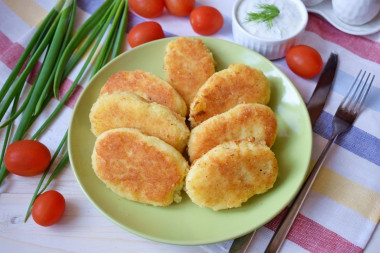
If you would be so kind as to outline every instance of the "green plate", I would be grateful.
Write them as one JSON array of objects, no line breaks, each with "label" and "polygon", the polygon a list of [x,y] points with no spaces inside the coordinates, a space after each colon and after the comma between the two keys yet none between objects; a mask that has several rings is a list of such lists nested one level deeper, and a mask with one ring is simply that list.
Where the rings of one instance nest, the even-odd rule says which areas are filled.
[{"label": "green plate", "polygon": [[304,102],[296,89],[289,79],[273,63],[262,56],[246,48],[230,42],[213,38],[200,37],[212,52],[217,63],[217,70],[226,69],[230,63],[243,63],[262,70],[270,81],[272,94],[269,106],[275,111],[278,122],[278,136],[272,149],[277,157],[279,165],[279,175],[273,189],[264,194],[255,196],[238,208],[216,212],[206,208],[201,208],[191,202],[184,192],[182,202],[168,207],[154,207],[123,199],[108,189],[95,175],[91,166],[91,155],[96,137],[90,132],[89,112],[106,80],[114,73],[119,71],[140,69],[154,73],[164,78],[163,63],[165,48],[168,42],[176,38],[167,38],[142,45],[124,53],[105,66],[88,84],[82,93],[75,107],[70,125],[68,145],[71,165],[78,182],[90,201],[99,209],[102,214],[121,227],[139,236],[160,242],[183,245],[195,245],[215,243],[238,237],[259,228],[277,215],[292,199],[300,188],[308,169],[311,154],[312,142],[312,132],[309,117]]}]

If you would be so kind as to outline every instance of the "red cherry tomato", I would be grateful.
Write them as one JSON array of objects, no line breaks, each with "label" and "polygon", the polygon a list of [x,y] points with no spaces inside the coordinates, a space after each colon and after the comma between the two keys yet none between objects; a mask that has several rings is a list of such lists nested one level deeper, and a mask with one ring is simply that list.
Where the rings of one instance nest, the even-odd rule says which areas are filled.
[{"label": "red cherry tomato", "polygon": [[286,56],[286,61],[290,69],[296,74],[304,78],[311,78],[319,74],[323,67],[323,62],[321,57],[319,53],[313,48],[309,46],[303,45],[299,45],[291,48],[288,52]]},{"label": "red cherry tomato", "polygon": [[170,13],[176,16],[186,16],[190,14],[193,9],[195,5],[195,0],[165,0],[165,3],[166,7]]},{"label": "red cherry tomato", "polygon": [[8,146],[5,155],[4,160],[5,166],[7,170],[14,174],[22,176],[34,176],[40,174],[46,170],[51,160],[51,155],[49,149],[43,144],[37,141],[31,140],[21,140],[13,143]]},{"label": "red cherry tomato", "polygon": [[144,22],[137,25],[132,28],[128,34],[127,38],[129,43],[132,48],[144,43],[155,40],[160,39],[165,37],[164,33],[162,29],[161,25],[156,22],[152,21],[147,21],[149,22]]},{"label": "red cherry tomato", "polygon": [[33,205],[32,210],[32,217],[36,223],[42,226],[50,226],[58,222],[62,216],[64,212],[65,208],[65,200],[63,196],[59,192],[55,191],[47,191],[37,197]]},{"label": "red cherry tomato", "polygon": [[208,6],[200,6],[192,10],[190,17],[190,22],[192,27],[195,32],[201,35],[210,35],[216,33],[223,25],[224,20],[223,17],[220,12],[216,9],[212,7]]},{"label": "red cherry tomato", "polygon": [[154,18],[160,16],[162,13],[165,5],[164,0],[129,0],[129,5],[131,9],[139,15],[146,18]]}]

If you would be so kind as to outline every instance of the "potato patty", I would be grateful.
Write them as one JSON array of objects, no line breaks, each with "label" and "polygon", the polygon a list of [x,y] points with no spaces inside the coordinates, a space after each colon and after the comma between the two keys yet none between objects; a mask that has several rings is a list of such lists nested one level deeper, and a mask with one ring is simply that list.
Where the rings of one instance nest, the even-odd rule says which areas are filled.
[{"label": "potato patty", "polygon": [[184,117],[187,115],[187,107],[185,102],[183,99],[169,83],[157,76],[151,73],[140,70],[133,71],[121,71],[114,74],[109,78],[101,90],[100,94],[102,95],[108,93],[120,92],[124,91],[128,92],[132,92],[150,101],[167,106],[170,109]]},{"label": "potato patty", "polygon": [[92,156],[92,166],[97,176],[113,191],[124,198],[135,201],[156,206],[169,206],[173,201],[180,202],[181,200],[180,192],[184,184],[184,179],[189,167],[187,162],[179,152],[171,146],[156,137],[148,136],[135,129],[123,128],[119,128],[106,131],[99,135],[95,144]]},{"label": "potato patty", "polygon": [[227,69],[217,72],[211,76],[203,86],[199,89],[190,106],[190,120],[192,127],[194,127],[212,116],[222,113],[232,108],[238,104],[249,103],[253,103],[268,104],[270,97],[270,84],[263,72],[243,64],[232,63]]},{"label": "potato patty", "polygon": [[184,99],[188,107],[189,106],[198,90],[215,71],[215,63],[211,52],[200,39],[196,39],[181,37],[168,43],[165,53],[164,64],[164,68],[168,82],[171,84]]},{"label": "potato patty", "polygon": [[99,97],[92,107],[90,113],[91,131],[97,136],[103,132],[112,129],[125,127],[138,129],[145,134],[157,137],[171,145],[181,152],[183,151],[187,143],[190,132],[185,122],[185,118],[174,112],[165,106],[152,102],[151,103],[135,94],[126,92],[118,92],[110,94],[105,94]]},{"label": "potato patty", "polygon": [[193,202],[201,207],[207,207],[216,211],[218,210],[239,207],[250,198],[255,195],[263,193],[272,188],[276,180],[278,172],[278,165],[274,154],[269,147],[262,143],[257,143],[251,140],[243,140],[239,141],[232,141],[221,144],[212,149],[195,162],[191,167],[186,179],[186,184],[185,188],[187,193]]},{"label": "potato patty", "polygon": [[188,146],[188,150],[190,161],[191,162],[199,158],[212,148],[226,141],[236,140],[254,137],[256,141],[264,141],[267,146],[271,147],[275,140],[277,132],[277,123],[275,115],[271,109],[268,106],[260,104],[242,104],[237,106],[224,113],[214,116],[203,122],[191,131]]}]

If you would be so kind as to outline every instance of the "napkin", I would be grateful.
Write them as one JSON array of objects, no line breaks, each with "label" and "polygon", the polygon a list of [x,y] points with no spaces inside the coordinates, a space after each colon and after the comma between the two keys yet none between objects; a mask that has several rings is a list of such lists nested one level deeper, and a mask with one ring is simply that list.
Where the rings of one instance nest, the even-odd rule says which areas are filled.
[{"label": "napkin", "polygon": [[[380,123],[380,77],[377,77],[360,114],[351,130],[337,140],[330,151],[322,169],[307,198],[282,248],[282,252],[363,252],[380,218]],[[360,68],[375,74],[379,71],[380,57],[380,33],[364,36],[355,36],[341,32],[321,17],[309,13],[309,20],[305,32],[297,43],[311,46],[319,51],[324,61],[328,59],[330,52],[335,51],[339,56],[340,62],[334,84],[323,112],[313,129],[313,146],[311,166],[316,161],[332,131],[332,118],[339,104]],[[37,27],[56,1],[40,0],[0,0],[0,86],[2,86]],[[41,139],[51,150],[55,149],[68,125],[72,110],[85,82],[82,82],[61,113]],[[187,17],[173,17],[165,11],[163,15],[154,19],[162,25],[166,36],[198,36],[192,29]],[[287,210],[286,208],[279,215],[262,227],[258,229],[247,252],[263,252]],[[210,0],[197,1],[197,5],[212,5],[224,15],[224,27],[212,37],[233,41],[231,26],[231,12],[233,1],[227,0],[214,1]],[[318,78],[304,79],[297,76],[290,71],[283,58],[272,62],[290,78],[306,103],[310,97]],[[96,0],[78,0],[78,20],[84,20],[104,1]],[[186,248],[189,252],[202,250],[206,252],[228,252],[233,240],[230,240],[215,244]],[[130,11],[128,29],[146,20]],[[43,114],[48,115],[58,101],[52,100]],[[32,127],[27,137],[35,131],[41,122],[37,121]],[[71,74],[66,82],[68,86],[75,77],[75,74]],[[7,189],[7,179],[0,189],[4,193]],[[31,75],[28,82],[31,84],[36,75]],[[0,143],[4,137],[0,129]],[[128,44],[124,50],[129,50]],[[160,249],[166,248],[160,245]]]}]

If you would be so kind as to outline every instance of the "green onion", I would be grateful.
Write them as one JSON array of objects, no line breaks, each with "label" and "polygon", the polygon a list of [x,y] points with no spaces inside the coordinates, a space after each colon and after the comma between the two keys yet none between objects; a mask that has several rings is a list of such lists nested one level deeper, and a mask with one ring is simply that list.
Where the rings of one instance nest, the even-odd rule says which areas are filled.
[{"label": "green onion", "polygon": [[[66,9],[70,7],[70,1],[64,3],[63,10],[57,16],[53,23],[48,30],[45,37],[41,41],[41,43],[33,53],[27,65],[17,81],[7,93],[0,109],[0,119],[2,118],[11,102],[17,100],[22,88],[28,75],[41,55],[45,50],[48,47],[43,63],[36,80],[33,85],[30,96],[27,101],[24,111],[19,124],[12,138],[12,142],[22,139],[27,130],[32,124],[36,117],[34,116],[35,106],[41,94],[55,64],[57,60],[58,53],[60,49],[65,32],[65,28],[67,21],[66,17],[67,13]],[[8,172],[3,162],[0,168],[0,185],[8,173]],[[62,4],[62,1],[57,2]],[[10,125],[11,121],[8,122]]]},{"label": "green onion", "polygon": [[58,174],[59,171],[54,174],[54,172],[58,169],[56,168],[50,177],[44,188],[40,191],[40,189],[45,178],[52,166],[52,165],[57,157],[61,151],[63,147],[66,142],[67,138],[67,130],[66,132],[60,143],[57,148],[54,154],[48,167],[43,174],[37,186],[31,201],[28,207],[27,212],[24,221],[25,223],[28,217],[29,217],[32,206],[36,198],[44,191],[51,181],[53,177],[53,173],[54,175]]},{"label": "green onion", "polygon": [[[12,128],[12,124],[11,124],[7,126],[6,132],[4,138],[3,146],[0,158],[0,164],[4,163],[3,162],[6,149],[6,148],[9,143],[10,135]],[[11,111],[11,115],[15,114],[17,107],[19,96],[20,94],[17,95],[13,103],[13,105]]]},{"label": "green onion", "polygon": [[108,58],[108,56],[110,52],[111,43],[115,34],[116,28],[118,24],[124,5],[124,1],[119,0],[115,5],[115,9],[117,7],[116,15],[113,15],[114,19],[112,24],[105,42],[101,50],[93,68],[92,77],[104,64],[104,63]]},{"label": "green onion", "polygon": [[[66,31],[65,37],[63,41],[61,49],[60,49],[58,58],[62,55],[65,48],[71,36],[71,34],[73,30],[75,18],[77,4],[77,0],[71,0],[71,9],[70,11],[68,7],[65,11],[67,12],[65,18],[69,21],[65,21],[69,23],[68,27]],[[35,110],[35,114],[39,114],[37,113],[41,111],[42,104],[48,92],[52,87],[54,75],[50,75],[49,79],[47,82],[47,84],[44,89],[36,106]],[[57,69],[57,65],[55,65],[53,72],[54,73],[55,73]]]},{"label": "green onion", "polygon": [[268,4],[261,4],[257,6],[262,10],[262,11],[258,13],[252,13],[254,12],[248,13],[247,14],[248,16],[247,21],[254,21],[258,23],[262,22],[267,24],[268,29],[271,29],[273,25],[273,19],[277,17],[278,16],[280,12],[278,8],[274,5]]},{"label": "green onion", "polygon": [[58,63],[58,67],[54,79],[54,94],[57,99],[59,98],[59,86],[63,80],[62,79],[63,74],[67,63],[70,58],[75,50],[78,46],[93,28],[100,20],[109,7],[109,5],[113,3],[113,0],[106,0],[81,26],[68,45],[63,53],[63,54]]},{"label": "green onion", "polygon": [[[102,49],[105,53],[100,53],[97,60],[99,69],[107,62],[108,58],[114,59],[120,52],[121,46],[124,38],[127,15],[126,16],[127,8],[127,1],[119,1],[108,10],[101,19],[99,24],[95,28],[93,32],[83,46],[77,53],[81,55],[85,53],[84,48],[88,48],[97,34],[98,38],[93,47],[86,60],[86,61],[72,85],[66,93],[50,116],[32,137],[32,139],[37,138],[59,111],[69,97],[80,80],[92,59],[105,33],[112,18],[115,16],[110,30]],[[66,151],[58,165],[56,167],[43,188],[40,191],[40,189],[50,167],[41,178],[30,203],[26,215],[25,222],[30,215],[30,211],[35,200],[40,194],[44,192],[50,183],[63,168],[69,159],[68,153]],[[56,158],[58,154],[61,150],[67,138],[67,131],[55,153],[52,160]],[[76,62],[75,59],[68,63],[67,67],[62,77],[65,77],[73,66],[73,61]],[[110,49],[116,47],[117,48],[109,58]],[[118,31],[116,32],[115,28],[112,27],[119,27]],[[123,11],[123,15],[119,14]]]},{"label": "green onion", "polygon": [[65,32],[65,27],[67,24],[67,18],[68,12],[66,10],[70,7],[67,7],[65,2],[65,8],[60,15],[58,24],[45,58],[44,63],[43,63],[38,76],[36,82],[34,83],[35,87],[32,92],[32,94],[28,103],[21,118],[21,121],[18,128],[15,133],[12,141],[17,141],[21,139],[26,131],[24,128],[25,125],[29,123],[35,111],[35,106],[38,101],[45,86],[51,74],[55,64],[56,63],[60,48],[61,47]]},{"label": "green onion", "polygon": [[128,16],[128,1],[125,1],[125,5],[123,11],[123,13],[121,19],[119,23],[116,40],[114,45],[111,57],[111,59],[113,59],[118,55],[119,55],[122,49],[123,43],[123,39],[125,35],[126,28]]},{"label": "green onion", "polygon": [[[10,117],[4,122],[0,125],[0,128],[2,128],[9,125],[9,124],[13,123],[14,120],[23,112],[27,105],[29,101],[33,90],[35,86],[33,84],[31,88],[31,89],[28,94],[21,106],[20,106],[16,112],[12,113]],[[18,98],[21,92],[21,89],[19,89],[17,94],[14,99]]]},{"label": "green onion", "polygon": [[38,45],[39,45],[41,40],[46,34],[53,21],[54,21],[60,10],[65,0],[59,0],[53,8],[48,14],[43,21],[40,26],[36,31],[31,40],[28,44],[11,73],[4,84],[0,91],[0,100],[1,102],[10,87],[16,78],[25,62],[33,49]]},{"label": "green onion", "polygon": [[[81,26],[75,34],[71,37],[74,22],[76,7],[76,0],[58,0],[56,6],[44,20],[26,48],[8,79],[0,91],[0,121],[7,111],[9,106],[13,103],[10,116],[0,127],[8,126],[0,159],[0,186],[8,172],[3,162],[5,151],[10,139],[14,142],[22,139],[30,127],[53,97],[58,95],[59,87],[61,83],[75,67],[94,41],[95,42],[83,66],[70,87],[51,114],[30,139],[37,139],[59,112],[82,78],[97,51],[98,47],[108,28],[108,34],[93,67],[93,75],[109,61],[120,53],[125,33],[128,1],[120,0],[116,1],[106,0]],[[43,182],[56,159],[63,149],[67,141],[67,131],[55,152],[48,168],[40,179],[28,208],[25,220],[29,217],[32,206],[36,198],[45,191],[50,183],[62,170],[69,159],[68,151],[65,152],[42,189]],[[41,68],[34,83],[21,106],[17,109],[20,96],[23,91],[26,79],[38,60],[46,51]],[[11,139],[10,135],[13,123],[21,115],[21,120]],[[27,58],[29,59],[24,70],[19,73]],[[85,43],[78,49],[79,46],[86,37]],[[18,79],[15,78],[20,75]]]},{"label": "green onion", "polygon": [[28,62],[27,65],[22,73],[19,78],[6,95],[6,96],[2,102],[0,110],[0,120],[2,119],[9,106],[13,100],[18,91],[22,88],[29,74],[32,70],[40,57],[45,50],[52,38],[55,32],[56,28],[58,24],[58,19],[56,19],[50,28],[45,38],[39,46],[35,53],[32,56]]},{"label": "green onion", "polygon": [[87,59],[76,78],[70,87],[54,110],[48,118],[37,131],[33,136],[32,138],[34,138],[40,134],[45,130],[48,125],[55,117],[64,105],[64,104],[70,96],[74,90],[78,83],[82,77],[93,56],[95,53],[97,48],[101,41],[102,37],[106,31],[108,24],[111,20],[111,19],[114,14],[116,10],[112,12],[110,12],[103,17],[107,18],[107,22],[103,24],[103,27],[100,33],[100,35],[95,44]]}]

